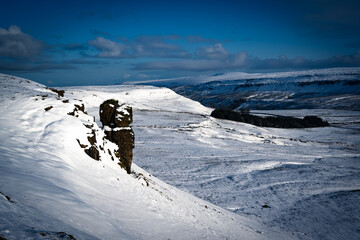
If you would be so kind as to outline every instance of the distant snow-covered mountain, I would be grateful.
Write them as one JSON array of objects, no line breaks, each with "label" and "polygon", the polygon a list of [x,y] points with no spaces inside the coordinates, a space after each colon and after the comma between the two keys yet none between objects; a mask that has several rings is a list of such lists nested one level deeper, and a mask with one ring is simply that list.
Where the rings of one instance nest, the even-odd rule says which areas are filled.
[{"label": "distant snow-covered mountain", "polygon": [[[224,107],[234,109],[242,108],[259,109],[311,109],[322,108],[337,109],[360,110],[360,68],[341,68],[337,69],[311,70],[309,71],[274,73],[268,74],[253,74],[231,73],[208,77],[208,82],[176,87],[174,89],[177,93],[190,98],[210,107]],[[205,78],[201,78],[201,82]]]},{"label": "distant snow-covered mountain", "polygon": [[146,84],[169,87],[179,94],[200,102],[206,106],[213,107],[224,107],[234,109],[242,108],[259,109],[313,109],[320,108],[337,109],[360,110],[360,68],[334,68],[330,69],[324,69],[289,72],[267,73],[245,73],[239,72],[215,74],[211,76],[189,77],[135,82],[135,84]]}]

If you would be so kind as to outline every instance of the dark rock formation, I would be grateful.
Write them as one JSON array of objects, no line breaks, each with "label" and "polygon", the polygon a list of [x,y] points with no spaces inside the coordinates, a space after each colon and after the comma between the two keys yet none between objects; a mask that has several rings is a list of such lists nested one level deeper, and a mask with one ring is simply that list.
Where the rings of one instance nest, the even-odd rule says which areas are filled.
[{"label": "dark rock formation", "polygon": [[115,153],[116,157],[118,157],[120,161],[119,165],[123,168],[130,174],[131,172],[131,165],[133,156],[134,140],[134,133],[130,125],[133,121],[132,112],[132,107],[125,105],[119,105],[118,100],[110,99],[101,104],[99,112],[100,120],[103,124],[106,137],[111,141],[118,145],[118,149]]},{"label": "dark rock formation", "polygon": [[115,111],[119,106],[118,101],[113,99],[109,99],[111,100],[107,100],[100,105],[99,113],[100,117],[100,120],[104,126],[114,127],[115,117]]},{"label": "dark rock formation", "polygon": [[[95,160],[100,160],[100,155],[97,144],[96,135],[95,129],[93,129],[94,125],[92,124],[84,124],[85,127],[91,129],[91,133],[88,134],[87,139],[89,144],[90,145],[81,143],[79,139],[77,139],[78,142],[81,148],[83,148],[85,153],[89,156]],[[88,114],[86,113],[84,104],[80,105],[76,105],[75,103],[73,112],[69,112],[68,115],[79,117],[79,111],[83,112],[84,114]]]},{"label": "dark rock formation", "polygon": [[91,145],[96,145],[94,144],[98,141],[96,141],[96,136],[95,131],[93,128],[92,131],[91,135],[87,137],[88,140]]},{"label": "dark rock formation", "polygon": [[247,113],[236,112],[231,110],[225,109],[215,109],[211,114],[212,117],[247,123],[262,127],[285,128],[303,128],[324,127],[329,126],[329,123],[316,116],[307,116],[302,119],[286,116],[276,116],[262,117],[254,115]]},{"label": "dark rock formation", "polygon": [[96,160],[100,160],[99,152],[97,148],[95,147],[97,146],[91,145],[90,148],[84,150],[87,155]]},{"label": "dark rock formation", "polygon": [[64,92],[64,90],[60,90],[53,88],[49,88],[49,91],[50,89],[53,93],[54,92],[58,94],[58,97],[64,97],[65,90]]},{"label": "dark rock formation", "polygon": [[85,108],[84,104],[80,105],[74,104],[74,108],[73,112],[66,113],[69,115],[77,117],[79,116],[78,112],[80,111],[84,113],[85,114],[87,114],[86,110],[85,112]]},{"label": "dark rock formation", "polygon": [[106,101],[100,105],[100,121],[102,122],[103,126],[116,127],[128,127],[132,122],[133,117],[132,116],[132,108],[129,106],[122,104],[124,105],[119,105],[117,100],[111,99]]},{"label": "dark rock formation", "polygon": [[50,106],[43,109],[46,111],[48,111],[52,109],[53,107],[54,106]]},{"label": "dark rock formation", "polygon": [[77,109],[75,110],[81,111],[86,114],[88,113],[85,111],[85,107],[84,104],[79,105],[75,104],[74,103],[75,109],[73,110]]},{"label": "dark rock formation", "polygon": [[42,238],[40,239],[51,239],[72,240],[76,240],[76,239],[73,235],[65,233],[66,232],[54,232],[48,231],[46,232],[42,231],[38,233]]},{"label": "dark rock formation", "polygon": [[134,135],[133,130],[129,127],[126,128],[109,131],[105,131],[105,133],[108,139],[118,145],[118,149],[115,153],[115,156],[119,158],[120,162],[119,165],[123,168],[129,173],[131,173],[131,165],[133,156],[134,140]]}]

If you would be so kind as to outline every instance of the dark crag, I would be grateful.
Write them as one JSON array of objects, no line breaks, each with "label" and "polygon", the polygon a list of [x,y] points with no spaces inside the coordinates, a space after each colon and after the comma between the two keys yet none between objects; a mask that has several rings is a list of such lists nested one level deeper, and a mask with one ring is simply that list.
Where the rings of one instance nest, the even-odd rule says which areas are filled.
[{"label": "dark crag", "polygon": [[131,167],[133,155],[134,141],[134,133],[130,125],[133,122],[132,109],[129,105],[119,105],[118,100],[111,99],[104,102],[100,106],[100,120],[104,127],[104,131],[107,138],[118,145],[118,150],[114,153],[120,160],[119,164],[122,168],[126,169],[127,173],[131,174]]},{"label": "dark crag", "polygon": [[302,119],[286,116],[273,116],[263,117],[252,115],[249,113],[243,113],[230,110],[226,109],[215,109],[211,114],[212,117],[247,123],[250,124],[262,127],[285,128],[305,128],[322,127],[329,126],[329,123],[316,116],[306,116]]}]

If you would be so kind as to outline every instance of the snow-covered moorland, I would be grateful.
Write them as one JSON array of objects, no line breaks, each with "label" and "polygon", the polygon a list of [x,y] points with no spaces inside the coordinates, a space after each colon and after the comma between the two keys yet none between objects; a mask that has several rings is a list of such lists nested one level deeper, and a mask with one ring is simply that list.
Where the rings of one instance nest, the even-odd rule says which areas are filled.
[{"label": "snow-covered moorland", "polygon": [[[211,109],[178,95],[169,89],[143,86],[70,87],[65,89],[65,96],[61,97],[43,86],[27,80],[0,74],[0,162],[0,236],[10,239],[32,238],[37,239],[57,239],[62,234],[63,239],[184,239],[358,239],[360,235],[360,162],[359,112],[329,109],[261,111],[257,114],[282,114],[302,117],[313,114],[322,117],[330,123],[331,127],[308,129],[283,129],[261,128],[246,124],[210,118]],[[75,139],[85,140],[89,130],[83,125],[89,122],[97,127],[97,136],[102,137],[102,131],[98,116],[99,105],[108,98],[114,98],[133,107],[135,140],[133,174],[128,175],[104,152],[99,162],[87,156]],[[74,104],[84,104],[88,115],[80,114],[78,118],[66,114],[74,109]],[[106,148],[112,147],[111,143],[105,143]],[[50,111],[43,110],[52,105]]]},{"label": "snow-covered moorland", "polygon": [[[127,174],[106,152],[115,146],[102,138],[104,134],[100,126],[98,115],[99,106],[105,99],[114,98],[132,105],[137,119],[144,117],[141,113],[152,115],[147,124],[150,124],[160,110],[165,112],[174,111],[202,114],[206,114],[210,111],[197,103],[182,97],[167,89],[147,87],[115,87],[67,89],[63,97],[41,85],[28,80],[0,74],[0,83],[0,233],[1,239],[228,239],[250,239],[287,238],[289,234],[279,231],[272,230],[258,221],[236,214],[186,193],[165,183],[133,164],[133,174]],[[85,154],[77,141],[85,142],[90,130],[85,125],[94,125],[97,137],[105,149],[100,152],[101,161],[96,161]],[[84,104],[88,114],[77,112],[78,117],[66,114],[73,111],[75,105]],[[139,140],[147,136],[139,136]],[[171,106],[180,106],[175,109]]]},{"label": "snow-covered moorland", "polygon": [[[195,78],[191,84],[184,86],[171,85],[176,92],[192,99],[198,101],[207,106],[220,107],[225,107],[233,109],[241,108],[262,109],[272,110],[273,109],[316,109],[320,108],[333,109],[343,109],[360,111],[360,67],[355,68],[342,68],[322,69],[291,72],[249,74],[243,73],[229,73],[212,76]],[[164,84],[164,82],[155,82],[155,84]]]}]

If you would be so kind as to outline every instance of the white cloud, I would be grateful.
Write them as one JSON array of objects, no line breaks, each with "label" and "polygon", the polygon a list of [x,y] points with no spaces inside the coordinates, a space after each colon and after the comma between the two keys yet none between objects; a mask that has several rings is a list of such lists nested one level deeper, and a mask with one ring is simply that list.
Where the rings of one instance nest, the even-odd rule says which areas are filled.
[{"label": "white cloud", "polygon": [[135,57],[143,57],[166,58],[187,58],[192,55],[189,53],[179,45],[169,42],[169,41],[179,40],[179,36],[155,36],[141,35],[128,44],[131,46],[133,55]]},{"label": "white cloud", "polygon": [[186,58],[191,57],[191,54],[177,44],[169,43],[164,40],[178,40],[174,37],[170,36],[147,36],[143,35],[136,38],[132,41],[128,40],[125,37],[121,40],[125,43],[123,44],[116,41],[109,40],[102,37],[98,37],[88,42],[89,45],[94,47],[100,52],[96,57],[109,58],[139,58],[143,57],[162,58]]},{"label": "white cloud", "polygon": [[123,79],[127,79],[131,77],[131,76],[132,75],[127,73],[123,75]]},{"label": "white cloud", "polygon": [[196,57],[203,59],[223,60],[229,58],[231,54],[223,47],[221,43],[217,43],[212,46],[204,47],[202,47],[195,53]]},{"label": "white cloud", "polygon": [[248,56],[246,52],[239,52],[235,54],[232,61],[232,65],[235,67],[240,67],[245,65],[246,63],[247,58],[248,60]]},{"label": "white cloud", "polygon": [[164,61],[148,62],[139,64],[134,68],[137,70],[175,70],[198,71],[204,71],[213,70],[224,69],[229,67],[229,64],[225,64],[224,62],[217,60],[211,60],[199,59],[195,60],[191,59],[190,60],[172,61]]},{"label": "white cloud", "polygon": [[0,56],[2,56],[16,59],[23,58],[29,58],[38,56],[42,54],[45,47],[45,43],[37,39],[36,39],[29,35],[22,32],[18,26],[11,25],[8,30],[0,28]]},{"label": "white cloud", "polygon": [[128,51],[128,47],[125,45],[114,41],[108,40],[102,37],[96,37],[95,39],[88,42],[89,46],[94,46],[99,52],[98,57],[109,58],[118,58],[129,57]]},{"label": "white cloud", "polygon": [[197,58],[193,59],[189,59],[178,61],[161,61],[147,62],[141,63],[135,66],[135,69],[140,70],[175,70],[198,71],[204,71],[219,70],[232,69],[244,67],[248,64],[248,56],[246,52],[240,52],[233,55],[223,48],[222,44],[218,43],[214,45],[209,47],[203,47],[195,54]]}]

